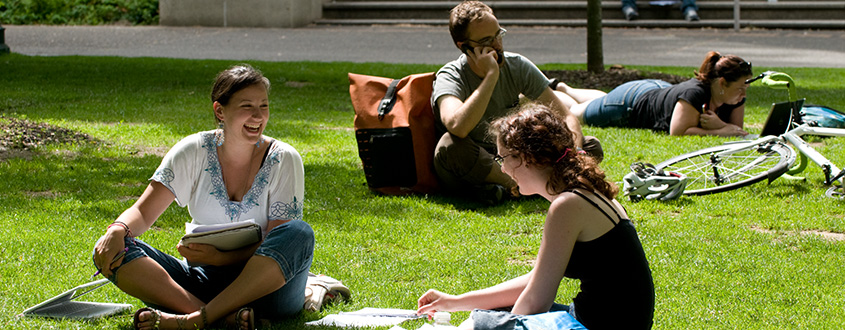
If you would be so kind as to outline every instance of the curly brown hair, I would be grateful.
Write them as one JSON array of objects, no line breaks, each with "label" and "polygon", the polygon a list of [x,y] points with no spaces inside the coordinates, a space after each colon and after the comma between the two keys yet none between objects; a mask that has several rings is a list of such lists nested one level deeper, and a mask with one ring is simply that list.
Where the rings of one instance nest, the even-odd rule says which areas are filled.
[{"label": "curly brown hair", "polygon": [[521,106],[516,113],[496,120],[490,125],[490,133],[495,136],[500,145],[515,152],[526,164],[541,167],[550,167],[552,170],[550,178],[546,185],[547,192],[554,194],[559,194],[568,189],[579,188],[598,192],[610,199],[614,199],[618,192],[618,186],[606,180],[606,176],[592,157],[580,152],[575,152],[574,136],[561,116],[551,110],[546,106],[539,103],[530,102]]}]

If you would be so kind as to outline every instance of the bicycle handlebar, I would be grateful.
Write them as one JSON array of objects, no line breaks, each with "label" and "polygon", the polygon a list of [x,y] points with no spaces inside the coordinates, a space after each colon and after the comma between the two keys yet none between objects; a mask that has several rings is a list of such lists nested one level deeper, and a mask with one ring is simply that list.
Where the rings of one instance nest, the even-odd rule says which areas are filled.
[{"label": "bicycle handlebar", "polygon": [[761,80],[761,83],[766,86],[777,89],[788,89],[789,101],[793,102],[797,100],[797,94],[793,78],[786,73],[771,71],[767,71],[754,78],[746,80],[745,83],[748,84],[757,80]]}]

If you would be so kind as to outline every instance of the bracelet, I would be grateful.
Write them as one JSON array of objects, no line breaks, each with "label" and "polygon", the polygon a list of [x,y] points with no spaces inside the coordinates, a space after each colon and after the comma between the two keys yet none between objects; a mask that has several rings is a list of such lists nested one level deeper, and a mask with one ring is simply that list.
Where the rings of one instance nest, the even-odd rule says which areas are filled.
[{"label": "bracelet", "polygon": [[132,237],[132,233],[128,225],[125,223],[121,221],[118,220],[108,226],[107,229],[117,225],[121,226],[125,229],[127,238],[128,237]]}]

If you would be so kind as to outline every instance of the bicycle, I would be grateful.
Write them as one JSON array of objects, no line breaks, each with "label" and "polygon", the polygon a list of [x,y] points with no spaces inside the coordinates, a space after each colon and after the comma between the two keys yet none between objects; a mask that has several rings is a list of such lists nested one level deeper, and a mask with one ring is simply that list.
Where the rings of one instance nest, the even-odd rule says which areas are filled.
[{"label": "bicycle", "polygon": [[[845,200],[845,171],[838,167],[802,139],[802,135],[810,135],[840,137],[845,135],[845,129],[835,128],[814,127],[801,121],[799,112],[805,100],[797,98],[793,79],[785,73],[769,71],[747,81],[749,83],[759,79],[766,86],[774,88],[787,88],[790,101],[775,104],[766,125],[772,118],[776,106],[787,106],[790,111],[782,133],[778,135],[766,135],[754,140],[731,142],[718,146],[698,150],[675,157],[655,165],[656,170],[679,173],[687,176],[688,180],[683,195],[703,195],[727,191],[747,186],[765,179],[770,182],[784,175],[791,176],[805,170],[808,164],[808,159],[820,166],[825,176],[824,184],[832,186],[824,193],[828,197]],[[798,150],[798,155],[787,142]],[[800,159],[799,163],[795,166],[796,159]]]}]

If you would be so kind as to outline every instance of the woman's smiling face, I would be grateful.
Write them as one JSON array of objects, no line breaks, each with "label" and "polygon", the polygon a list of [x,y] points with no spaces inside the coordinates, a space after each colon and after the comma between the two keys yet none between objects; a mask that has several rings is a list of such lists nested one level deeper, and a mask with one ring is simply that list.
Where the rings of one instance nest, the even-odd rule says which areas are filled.
[{"label": "woman's smiling face", "polygon": [[215,102],[215,113],[220,120],[224,123],[224,128],[227,142],[234,138],[233,141],[242,142],[253,144],[257,143],[261,137],[269,119],[269,102],[266,88],[261,84],[253,84],[234,93],[230,99],[228,105],[222,105],[219,103]]},{"label": "woman's smiling face", "polygon": [[522,157],[517,152],[508,149],[501,144],[501,141],[497,141],[497,148],[498,156],[501,160],[501,168],[503,172],[511,177],[516,183],[520,194],[525,195],[541,194],[545,191],[547,183],[549,179],[549,173],[550,169],[546,167],[540,168],[534,165],[528,165]]}]

